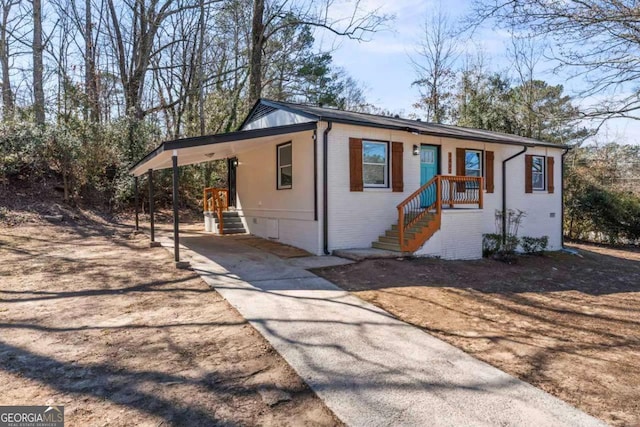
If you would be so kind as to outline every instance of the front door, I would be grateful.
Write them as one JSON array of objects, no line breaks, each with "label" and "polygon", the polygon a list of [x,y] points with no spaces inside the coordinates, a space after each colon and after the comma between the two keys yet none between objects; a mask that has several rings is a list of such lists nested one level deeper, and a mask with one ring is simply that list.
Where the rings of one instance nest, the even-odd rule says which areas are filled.
[{"label": "front door", "polygon": [[[421,144],[420,159],[421,186],[429,182],[438,172],[438,146],[422,145]],[[435,202],[436,198],[435,188],[430,188],[424,191],[421,196],[421,204],[423,208],[429,206]]]}]

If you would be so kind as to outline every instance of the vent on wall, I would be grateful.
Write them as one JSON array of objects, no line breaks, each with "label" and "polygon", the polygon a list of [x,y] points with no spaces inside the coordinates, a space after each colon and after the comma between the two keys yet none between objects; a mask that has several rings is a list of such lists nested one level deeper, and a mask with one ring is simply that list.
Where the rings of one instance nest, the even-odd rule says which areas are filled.
[{"label": "vent on wall", "polygon": [[260,105],[252,112],[251,117],[247,118],[246,123],[249,123],[259,119],[263,117],[276,110],[276,108],[270,106],[264,105]]}]

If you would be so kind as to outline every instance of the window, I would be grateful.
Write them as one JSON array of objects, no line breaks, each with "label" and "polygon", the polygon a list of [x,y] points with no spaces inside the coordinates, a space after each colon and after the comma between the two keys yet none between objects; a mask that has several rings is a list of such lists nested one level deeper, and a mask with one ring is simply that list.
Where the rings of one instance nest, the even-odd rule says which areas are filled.
[{"label": "window", "polygon": [[[465,176],[479,177],[483,177],[482,168],[482,151],[478,150],[465,150]],[[477,189],[479,185],[475,182],[468,182],[465,187],[470,189],[474,188]]]},{"label": "window", "polygon": [[388,187],[388,144],[385,142],[379,142],[363,141],[363,183],[364,187]]},{"label": "window", "polygon": [[292,189],[292,143],[288,142],[277,146],[277,189]]},{"label": "window", "polygon": [[469,176],[482,177],[482,152],[477,150],[465,150],[465,176]]},{"label": "window", "polygon": [[539,190],[544,191],[546,182],[545,175],[545,156],[532,156],[532,169],[531,173],[532,185],[533,190]]}]

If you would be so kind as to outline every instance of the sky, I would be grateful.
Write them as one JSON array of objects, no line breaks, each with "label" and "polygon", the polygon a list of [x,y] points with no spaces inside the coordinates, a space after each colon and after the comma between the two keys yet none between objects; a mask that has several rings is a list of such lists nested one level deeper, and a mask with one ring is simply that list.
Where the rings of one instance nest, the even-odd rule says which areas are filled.
[{"label": "sky", "polygon": [[[344,69],[365,87],[367,100],[376,106],[406,116],[417,111],[411,106],[417,101],[418,89],[410,84],[417,78],[410,57],[416,56],[415,51],[423,33],[425,19],[439,7],[437,1],[413,0],[361,0],[362,7],[371,9],[379,7],[383,13],[395,15],[395,19],[387,25],[391,28],[373,34],[370,41],[349,40],[328,35],[317,35],[321,48],[333,48],[333,57],[335,65]],[[474,34],[473,43],[480,46],[488,60],[490,68],[495,71],[508,70],[510,63],[506,50],[510,41],[509,34],[505,31],[488,27],[480,30]],[[593,141],[615,140],[620,143],[640,144],[640,122],[628,119],[609,120]],[[538,77],[552,84],[565,84],[565,94],[574,95],[584,87],[584,82],[576,79],[569,79],[567,74],[556,74],[551,71],[552,65],[541,63],[538,69]],[[448,0],[443,6],[451,19],[462,18],[468,11],[469,2],[462,0]],[[335,5],[334,15],[348,13],[350,3],[342,3],[338,1]],[[593,98],[576,102],[580,105],[587,105],[598,100]]]}]

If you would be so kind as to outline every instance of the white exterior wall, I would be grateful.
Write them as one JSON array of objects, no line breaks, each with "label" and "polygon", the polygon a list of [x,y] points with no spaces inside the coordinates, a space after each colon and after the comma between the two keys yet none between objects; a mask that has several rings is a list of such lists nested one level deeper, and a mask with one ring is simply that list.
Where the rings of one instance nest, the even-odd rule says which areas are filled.
[{"label": "white exterior wall", "polygon": [[[318,231],[320,222],[314,220],[313,131],[296,134],[293,139],[284,135],[282,140],[262,145],[253,150],[238,154],[237,181],[237,208],[248,232],[257,236],[267,238],[304,249],[314,254],[320,254],[321,248]],[[276,145],[292,141],[293,177],[292,189],[277,190],[277,156]]]},{"label": "white exterior wall", "polygon": [[[397,211],[396,206],[420,186],[419,157],[412,154],[412,144],[419,143],[418,137],[406,132],[338,124],[334,124],[329,134],[328,153],[329,162],[328,169],[328,193],[329,250],[368,247],[393,223],[397,221]],[[404,178],[404,192],[392,192],[392,188],[366,188],[361,192],[350,192],[349,145],[349,137],[375,140],[404,142],[403,162]],[[391,157],[391,146],[387,152]]]},{"label": "white exterior wall", "polygon": [[[474,255],[462,254],[463,258],[477,256],[477,248],[481,247],[482,233],[495,233],[495,211],[502,209],[502,160],[522,150],[520,146],[486,143],[417,135],[408,132],[338,124],[334,124],[329,136],[329,196],[329,250],[368,247],[398,219],[396,206],[420,186],[420,166],[419,157],[412,154],[413,145],[428,144],[440,146],[441,175],[456,175],[456,148],[477,149],[494,152],[494,193],[484,193],[484,209],[469,221],[461,219],[461,223],[465,224],[466,230],[461,232],[477,237],[478,242],[472,246]],[[554,179],[555,183],[555,193],[537,192],[526,194],[524,184],[525,175],[524,168],[525,160],[524,153],[507,163],[507,209],[521,209],[527,213],[520,228],[519,236],[539,237],[545,235],[549,236],[549,250],[561,249],[561,148],[537,148],[529,148],[526,154],[546,155],[555,157]],[[377,140],[404,142],[404,192],[393,193],[391,188],[366,188],[361,192],[351,192],[349,174],[349,137]],[[451,172],[449,172],[448,153],[452,153]],[[455,253],[457,248],[451,247],[446,253]],[[446,226],[443,215],[442,229]],[[318,135],[322,135],[319,127]]]},{"label": "white exterior wall", "polygon": [[450,210],[443,210],[441,221],[441,229],[434,234],[414,255],[419,256],[440,257],[444,259],[451,260],[459,259],[462,260],[482,258],[482,232],[484,216],[482,210],[476,209],[452,209]]}]

